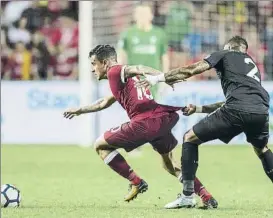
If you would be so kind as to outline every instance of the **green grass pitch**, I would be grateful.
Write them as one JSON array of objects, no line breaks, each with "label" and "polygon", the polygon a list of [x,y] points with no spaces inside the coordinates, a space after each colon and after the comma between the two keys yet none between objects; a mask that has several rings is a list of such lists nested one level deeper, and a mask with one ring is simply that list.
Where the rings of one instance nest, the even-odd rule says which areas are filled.
[{"label": "green grass pitch", "polygon": [[[261,164],[250,147],[244,146],[204,146],[200,148],[200,157],[198,175],[219,202],[219,209],[206,211],[195,209],[166,210],[162,207],[170,201],[174,200],[182,188],[177,179],[169,175],[161,168],[161,164],[156,153],[148,147],[142,149],[142,156],[136,157],[122,152],[136,172],[144,178],[149,184],[149,190],[134,201],[127,203],[123,202],[123,197],[127,192],[128,182],[114,173],[101,161],[92,148],[88,148],[53,146],[2,146],[1,155],[1,184],[10,183],[16,185],[22,192],[22,204],[20,208],[2,208],[0,217],[7,218],[88,218],[147,218],[165,218],[186,217],[200,218],[207,217],[212,218],[216,217],[233,218],[256,218],[273,217],[273,189],[272,184],[264,174]],[[176,156],[179,158],[181,146],[176,149]]]}]

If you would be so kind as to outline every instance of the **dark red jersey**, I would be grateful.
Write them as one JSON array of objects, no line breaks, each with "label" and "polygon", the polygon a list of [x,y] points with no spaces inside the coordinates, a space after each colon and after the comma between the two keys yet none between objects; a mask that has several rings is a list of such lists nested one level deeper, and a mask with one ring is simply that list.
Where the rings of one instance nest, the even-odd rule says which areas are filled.
[{"label": "dark red jersey", "polygon": [[139,80],[138,76],[131,78],[125,80],[124,75],[124,66],[120,65],[116,65],[111,67],[107,73],[108,78],[111,91],[115,98],[121,105],[126,111],[128,115],[131,120],[139,120],[150,117],[154,117],[158,114],[161,114],[165,112],[172,112],[182,109],[179,107],[173,107],[169,106],[161,105],[155,102],[151,93],[150,90],[142,88],[136,88],[134,85],[135,81]]}]

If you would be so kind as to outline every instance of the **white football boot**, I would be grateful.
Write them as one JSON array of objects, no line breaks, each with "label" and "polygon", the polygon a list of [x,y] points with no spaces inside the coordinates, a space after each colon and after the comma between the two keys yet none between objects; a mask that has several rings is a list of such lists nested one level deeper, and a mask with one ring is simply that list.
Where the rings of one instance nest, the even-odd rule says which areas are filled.
[{"label": "white football boot", "polygon": [[166,204],[164,208],[169,209],[187,208],[191,208],[195,207],[197,203],[195,198],[195,194],[193,193],[192,195],[188,196],[182,195],[184,194],[179,194],[176,200],[167,204]]}]

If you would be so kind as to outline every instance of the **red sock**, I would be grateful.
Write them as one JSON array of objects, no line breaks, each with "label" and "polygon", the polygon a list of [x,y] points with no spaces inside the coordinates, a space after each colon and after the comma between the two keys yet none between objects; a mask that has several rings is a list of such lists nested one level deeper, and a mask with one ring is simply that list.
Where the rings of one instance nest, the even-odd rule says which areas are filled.
[{"label": "red sock", "polygon": [[133,185],[137,185],[140,183],[141,179],[141,178],[136,175],[136,174],[130,167],[127,163],[125,159],[115,150],[114,149],[104,160],[104,162],[113,170],[123,177],[129,180]]},{"label": "red sock", "polygon": [[199,180],[197,177],[196,177],[194,181],[194,187],[195,193],[199,196],[200,196],[203,201],[206,201],[211,198],[212,195],[207,191],[203,185]]}]

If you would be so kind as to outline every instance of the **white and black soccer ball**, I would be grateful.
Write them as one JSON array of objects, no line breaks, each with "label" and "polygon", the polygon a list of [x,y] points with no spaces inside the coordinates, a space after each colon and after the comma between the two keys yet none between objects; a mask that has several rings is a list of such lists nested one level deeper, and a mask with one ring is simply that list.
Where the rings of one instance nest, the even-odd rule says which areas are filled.
[{"label": "white and black soccer ball", "polygon": [[19,190],[13,185],[9,184],[3,184],[5,185],[1,185],[1,207],[18,207],[20,206],[21,198],[21,194]]}]

